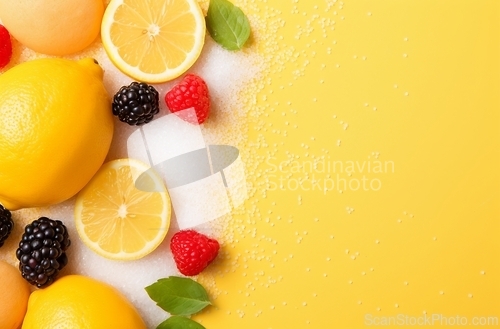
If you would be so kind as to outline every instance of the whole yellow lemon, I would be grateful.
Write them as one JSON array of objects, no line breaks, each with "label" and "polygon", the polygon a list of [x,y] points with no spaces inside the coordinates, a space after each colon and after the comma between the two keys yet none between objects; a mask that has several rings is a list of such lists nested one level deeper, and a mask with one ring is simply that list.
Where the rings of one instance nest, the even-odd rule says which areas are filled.
[{"label": "whole yellow lemon", "polygon": [[91,44],[99,36],[101,22],[104,11],[103,0],[39,0],[35,1],[29,0],[0,0],[0,18],[13,37],[26,46],[38,52],[53,55],[68,55],[82,50]]},{"label": "whole yellow lemon", "polygon": [[103,72],[100,66],[92,59],[84,59],[78,62],[69,60],[55,59],[40,59],[24,63],[14,67],[0,76],[0,149],[2,153],[0,157],[0,203],[10,210],[29,207],[52,205],[69,199],[82,189],[102,165],[110,146],[113,133],[113,121],[110,98],[102,82]]},{"label": "whole yellow lemon", "polygon": [[0,261],[0,278],[2,278],[2,291],[0,294],[0,328],[5,329],[17,329],[21,324],[25,315],[30,294],[30,289],[28,283],[22,277],[17,269],[13,266],[3,261]]},{"label": "whole yellow lemon", "polygon": [[62,328],[95,329],[146,329],[145,324],[135,307],[117,290],[111,286],[91,278],[79,275],[68,275],[57,280],[51,285],[44,289],[34,291],[29,299],[27,312],[21,329],[47,329]]}]

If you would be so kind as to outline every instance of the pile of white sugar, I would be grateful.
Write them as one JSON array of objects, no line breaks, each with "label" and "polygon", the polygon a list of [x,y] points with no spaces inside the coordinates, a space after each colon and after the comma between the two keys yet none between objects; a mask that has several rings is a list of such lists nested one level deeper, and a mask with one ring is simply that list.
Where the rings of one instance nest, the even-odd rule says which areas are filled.
[{"label": "pile of white sugar", "polygon": [[[62,220],[68,228],[72,243],[67,252],[70,264],[59,275],[76,274],[86,275],[108,283],[120,290],[138,309],[149,328],[154,328],[169,315],[159,307],[149,297],[144,288],[160,279],[173,275],[180,275],[175,266],[169,247],[170,238],[178,229],[174,213],[168,235],[164,241],[154,252],[140,260],[123,262],[110,260],[97,255],[81,242],[75,227],[73,214],[75,198],[59,205],[46,208],[20,210],[13,213],[17,225],[11,236],[11,240],[19,241],[24,225],[42,216]],[[247,126],[246,118],[247,110],[239,100],[239,94],[243,87],[260,73],[258,56],[252,51],[246,50],[235,52],[227,51],[217,44],[207,35],[203,51],[199,59],[188,72],[200,75],[206,82],[209,88],[212,103],[209,119],[200,127],[206,144],[223,144],[237,146],[244,142]],[[96,43],[89,50],[70,59],[94,57],[104,69],[104,82],[110,96],[114,95],[121,86],[129,85],[133,80],[119,71],[109,60],[100,43]],[[131,127],[115,118],[115,135],[106,161],[128,157],[127,148],[127,138],[138,127]],[[164,101],[164,94],[183,77],[167,83],[154,85],[160,95],[160,113],[155,119],[169,114]],[[26,49],[19,44],[15,44],[14,62],[18,63],[41,57],[45,57]],[[209,223],[194,228],[199,231],[220,239],[221,229],[219,220],[217,228]],[[10,243],[8,248],[3,248],[0,258],[17,265],[15,258],[15,243]],[[186,137],[180,131],[177,137],[181,140]]]}]

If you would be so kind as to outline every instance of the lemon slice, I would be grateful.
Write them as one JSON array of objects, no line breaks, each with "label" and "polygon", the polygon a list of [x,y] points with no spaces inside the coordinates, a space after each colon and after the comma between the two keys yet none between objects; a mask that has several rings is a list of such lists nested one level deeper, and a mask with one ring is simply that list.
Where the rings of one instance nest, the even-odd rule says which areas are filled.
[{"label": "lemon slice", "polygon": [[[119,159],[104,164],[92,179],[78,195],[75,207],[75,220],[78,233],[82,241],[91,249],[98,254],[109,259],[122,260],[131,260],[141,258],[155,250],[165,237],[169,228],[171,213],[170,198],[161,178],[147,165],[137,160],[131,159]],[[140,182],[140,190],[135,186]]]},{"label": "lemon slice", "polygon": [[171,80],[179,76],[185,72],[192,66],[199,56],[203,47],[206,31],[205,19],[200,7],[196,0],[112,0],[105,11],[101,26],[101,33],[103,45],[111,61],[124,73],[137,80],[152,83],[159,83]]}]

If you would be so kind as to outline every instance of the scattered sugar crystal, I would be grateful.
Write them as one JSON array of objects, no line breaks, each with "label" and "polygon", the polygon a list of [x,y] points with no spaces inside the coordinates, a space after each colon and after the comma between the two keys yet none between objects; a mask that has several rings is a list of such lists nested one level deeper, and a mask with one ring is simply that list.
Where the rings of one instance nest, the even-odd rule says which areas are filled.
[{"label": "scattered sugar crystal", "polygon": [[[21,227],[40,216],[46,216],[63,221],[68,228],[72,243],[68,251],[69,263],[60,275],[75,274],[87,275],[112,285],[124,294],[137,308],[146,322],[148,328],[154,328],[169,315],[159,307],[148,296],[144,288],[162,278],[172,275],[179,275],[172,258],[168,245],[171,235],[180,228],[174,214],[169,232],[165,240],[154,252],[140,260],[121,262],[106,259],[94,253],[80,241],[75,227],[73,213],[75,198],[58,205],[32,210],[22,210],[13,212]],[[208,36],[201,57],[188,72],[199,74],[208,84],[212,102],[210,118],[201,128],[204,140],[204,145],[219,144],[237,145],[244,140],[247,110],[240,100],[242,91],[247,83],[259,75],[262,69],[255,51],[231,52],[223,49]],[[104,69],[104,84],[111,99],[121,86],[129,85],[133,80],[119,71],[110,61],[102,48],[102,44],[98,41],[86,51],[67,58],[76,59],[87,57],[94,57]],[[126,125],[115,118],[115,130],[112,144],[107,157],[107,161],[130,156],[130,151],[143,161],[148,159],[147,153],[141,151],[141,145],[136,143],[135,148],[127,149],[127,141],[139,128]],[[169,113],[163,98],[165,94],[179,79],[154,85],[160,95],[160,112],[154,121],[144,127],[154,136],[162,133],[160,123]],[[231,217],[227,215],[228,209],[224,209],[226,214],[213,222],[197,226],[197,230],[209,235],[220,237],[227,226],[227,222]],[[225,196],[226,201],[222,202],[211,200],[214,207],[228,203],[228,194],[221,174],[216,182],[205,182],[203,191],[211,193],[211,198],[215,195],[214,191],[223,191],[220,196]],[[225,173],[230,178],[242,180],[241,174],[245,167],[240,157]],[[23,47],[17,60],[21,62],[39,57],[45,57]],[[231,193],[234,204],[240,204],[246,197],[246,191],[234,189]],[[192,145],[199,143],[200,138],[190,137],[186,141]],[[156,145],[153,138],[147,139],[155,149],[161,149],[161,145]],[[179,136],[182,126],[170,131],[174,136]],[[23,232],[19,231],[13,232],[17,241]],[[183,140],[177,137],[176,142]],[[199,214],[203,209],[197,209]],[[14,259],[8,261],[14,263]],[[190,223],[194,225],[201,223]]]}]

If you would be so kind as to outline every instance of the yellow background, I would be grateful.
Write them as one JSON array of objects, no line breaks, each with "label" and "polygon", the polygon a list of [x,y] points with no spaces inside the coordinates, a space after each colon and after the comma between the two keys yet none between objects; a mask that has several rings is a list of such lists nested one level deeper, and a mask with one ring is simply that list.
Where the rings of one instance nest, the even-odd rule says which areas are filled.
[{"label": "yellow background", "polygon": [[[365,328],[369,317],[407,315],[411,317],[442,315],[448,317],[500,316],[500,117],[500,0],[443,0],[358,0],[332,1],[307,0],[268,1],[237,2],[251,17],[253,32],[252,47],[263,55],[264,76],[245,92],[249,112],[248,143],[242,146],[252,195],[241,211],[234,215],[229,230],[233,242],[224,245],[224,258],[212,272],[220,293],[212,307],[195,318],[210,328]],[[336,180],[337,176],[353,182],[352,188],[305,191],[317,181]],[[357,168],[349,175],[346,169],[350,161],[360,164],[392,163],[384,172]],[[310,164],[315,162],[345,165],[343,172],[326,172],[319,167],[296,170],[300,164]],[[380,183],[367,191],[356,190],[356,182],[365,178]]]}]

